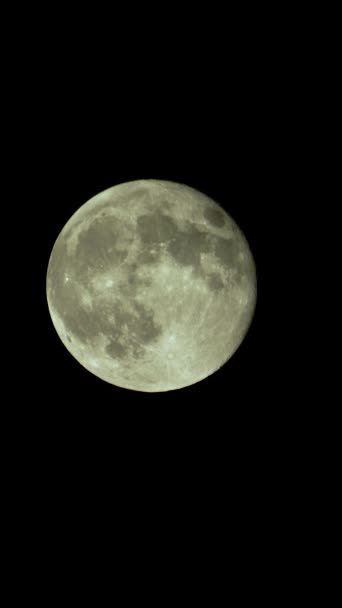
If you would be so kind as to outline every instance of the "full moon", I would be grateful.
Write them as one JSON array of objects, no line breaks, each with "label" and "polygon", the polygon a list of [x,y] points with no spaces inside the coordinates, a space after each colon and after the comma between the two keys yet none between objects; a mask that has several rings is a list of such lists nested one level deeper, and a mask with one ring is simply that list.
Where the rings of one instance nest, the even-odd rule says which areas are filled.
[{"label": "full moon", "polygon": [[77,210],[67,222],[55,241],[48,264],[46,283],[47,302],[53,324],[65,347],[82,366],[102,380],[122,388],[146,392],[160,392],[178,389],[197,383],[215,372],[229,360],[242,342],[252,322],[257,294],[255,265],[247,240],[235,222],[220,205],[201,192],[179,183],[149,179],[122,183],[97,194]]}]

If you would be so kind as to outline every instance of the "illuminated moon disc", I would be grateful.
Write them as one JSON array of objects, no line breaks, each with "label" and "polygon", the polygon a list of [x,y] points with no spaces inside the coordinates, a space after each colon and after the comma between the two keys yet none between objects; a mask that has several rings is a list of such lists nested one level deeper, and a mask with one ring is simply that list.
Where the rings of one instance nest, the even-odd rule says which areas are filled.
[{"label": "illuminated moon disc", "polygon": [[257,293],[255,264],[246,239],[235,222],[216,202],[190,187],[169,181],[151,180],[138,180],[117,185],[93,197],[75,212],[62,229],[52,249],[47,272],[47,299],[52,322],[65,347],[80,364],[96,376],[114,385],[132,390],[148,392],[169,391],[194,384],[214,373],[233,355],[246,335],[254,314]]}]

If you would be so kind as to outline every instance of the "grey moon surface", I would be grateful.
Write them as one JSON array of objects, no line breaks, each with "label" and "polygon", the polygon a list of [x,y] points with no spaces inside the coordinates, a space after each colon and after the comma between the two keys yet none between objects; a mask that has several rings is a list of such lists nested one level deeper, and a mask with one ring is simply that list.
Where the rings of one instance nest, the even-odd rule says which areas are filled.
[{"label": "grey moon surface", "polygon": [[77,210],[67,222],[55,241],[48,264],[46,283],[47,302],[53,324],[62,342],[74,358],[87,370],[108,383],[131,390],[147,392],[160,392],[178,389],[197,383],[215,372],[229,360],[242,342],[252,322],[256,303],[257,291],[255,263],[246,238],[235,222],[219,204],[193,188],[174,182],[149,179],[122,183],[97,194]]}]

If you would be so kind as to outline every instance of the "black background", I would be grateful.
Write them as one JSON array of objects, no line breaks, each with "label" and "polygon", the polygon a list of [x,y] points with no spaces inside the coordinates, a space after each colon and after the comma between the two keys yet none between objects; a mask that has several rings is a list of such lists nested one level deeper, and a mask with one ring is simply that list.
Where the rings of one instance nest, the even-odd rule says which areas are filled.
[{"label": "black background", "polygon": [[[22,319],[20,333],[26,335],[19,370],[11,378],[11,425],[6,427],[13,446],[8,461],[18,463],[13,479],[27,507],[25,533],[30,529],[28,518],[33,517],[43,538],[42,529],[46,523],[50,542],[66,553],[61,543],[86,547],[94,533],[135,536],[134,549],[142,560],[150,526],[160,537],[159,552],[175,537],[179,551],[209,545],[216,553],[215,538],[222,538],[226,544],[235,536],[236,561],[242,560],[245,542],[252,560],[259,560],[267,536],[269,554],[276,550],[272,524],[283,537],[291,533],[291,504],[284,488],[297,482],[290,469],[302,430],[296,398],[289,389],[295,373],[285,338],[290,324],[287,307],[290,252],[282,247],[282,236],[288,235],[302,192],[293,187],[302,168],[300,156],[302,141],[297,119],[305,110],[299,93],[306,73],[305,54],[291,54],[299,39],[295,27],[282,29],[282,20],[275,16],[271,28],[264,14],[243,14],[239,16],[203,14],[198,22],[198,10],[188,21],[177,13],[160,14],[158,27],[145,15],[135,15],[133,30],[120,15],[104,23],[64,19],[56,27],[56,15],[35,35],[28,29],[17,69],[10,67],[14,93],[10,98],[9,128],[14,130],[5,153],[14,166],[11,187],[14,213],[19,209],[25,257],[25,273],[20,272],[20,293],[16,317]],[[258,296],[254,319],[245,340],[229,362],[207,379],[180,390],[163,393],[141,393],[112,386],[89,373],[64,348],[50,320],[45,291],[47,265],[55,239],[71,215],[93,195],[120,182],[146,178],[174,180],[200,190],[221,204],[234,218],[248,239],[257,268]],[[20,249],[14,275],[15,280],[24,260]]]}]

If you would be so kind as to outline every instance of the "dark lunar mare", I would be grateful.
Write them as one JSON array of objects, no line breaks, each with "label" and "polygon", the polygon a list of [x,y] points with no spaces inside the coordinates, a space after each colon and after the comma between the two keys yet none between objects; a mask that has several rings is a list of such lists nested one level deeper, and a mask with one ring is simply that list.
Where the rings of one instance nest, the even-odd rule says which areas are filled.
[{"label": "dark lunar mare", "polygon": [[[196,276],[200,276],[207,284],[210,290],[218,291],[224,288],[224,283],[218,273],[207,273],[201,263],[201,253],[213,253],[223,268],[235,271],[234,278],[239,283],[243,276],[250,273],[250,266],[249,261],[240,259],[239,255],[243,248],[243,244],[240,240],[238,233],[234,229],[234,235],[226,238],[204,230],[189,221],[184,221],[182,228],[173,219],[163,212],[155,211],[150,214],[143,214],[137,218],[138,232],[142,242],[145,246],[139,256],[140,264],[152,264],[158,262],[160,258],[161,245],[165,246],[167,251],[178,265],[191,267]],[[212,226],[221,227],[225,224],[225,213],[219,209],[208,206],[204,210],[203,215]]]},{"label": "dark lunar mare", "polygon": [[225,217],[224,212],[217,208],[211,206],[207,206],[209,207],[206,207],[203,213],[204,218],[212,225],[216,227],[223,227],[225,224]]},{"label": "dark lunar mare", "polygon": [[80,298],[80,285],[88,286],[90,278],[96,274],[104,264],[106,269],[114,267],[127,257],[127,252],[118,251],[115,247],[117,232],[112,222],[104,224],[98,219],[80,234],[75,254],[68,254],[66,240],[62,235],[57,239],[50,260],[47,281],[47,292],[52,305],[62,320],[71,342],[73,335],[80,343],[91,345],[95,338],[103,334],[109,341],[106,349],[107,353],[114,358],[122,358],[130,352],[139,357],[143,353],[143,345],[154,341],[162,332],[162,328],[155,323],[152,311],[133,299],[140,284],[148,285],[148,280],[139,280],[135,272],[139,266],[134,266],[128,275],[127,286],[132,288],[130,309],[117,299],[101,301],[96,310],[88,310],[83,307]]}]

